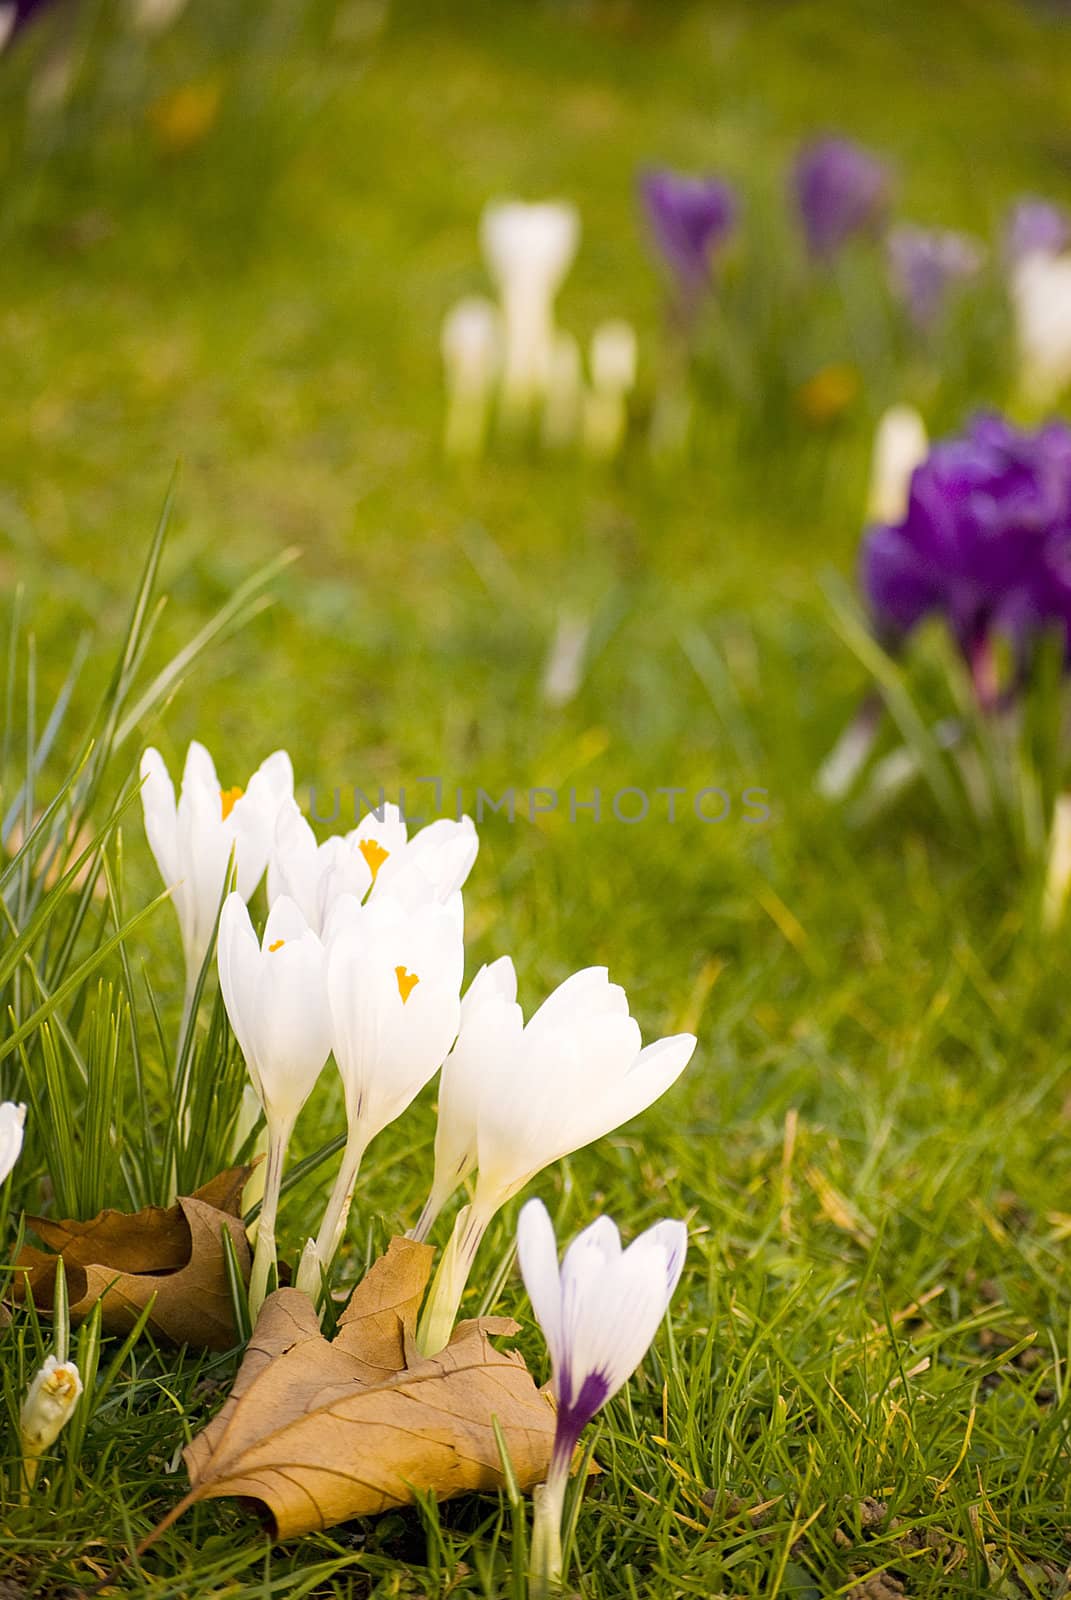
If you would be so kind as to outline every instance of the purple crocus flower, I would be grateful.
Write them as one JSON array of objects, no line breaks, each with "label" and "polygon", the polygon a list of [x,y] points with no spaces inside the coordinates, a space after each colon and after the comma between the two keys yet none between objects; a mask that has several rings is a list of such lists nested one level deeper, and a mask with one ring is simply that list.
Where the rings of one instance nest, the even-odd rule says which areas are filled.
[{"label": "purple crocus flower", "polygon": [[52,0],[0,0],[0,53],[12,37],[20,31],[39,12],[45,9]]},{"label": "purple crocus flower", "polygon": [[890,286],[916,328],[924,332],[931,331],[940,321],[952,289],[976,275],[983,264],[985,252],[981,243],[965,233],[943,229],[930,229],[902,223],[891,229],[887,242],[887,251]]},{"label": "purple crocus flower", "polygon": [[1053,202],[1033,196],[1026,196],[1017,200],[1009,210],[1004,227],[1004,255],[1009,264],[1013,266],[1031,254],[1059,255],[1071,246],[1071,217],[1065,209]]},{"label": "purple crocus flower", "polygon": [[1055,628],[1063,634],[1066,655],[1071,658],[1071,428],[1054,421],[1032,432],[1018,430],[997,415],[979,415],[963,435],[939,442],[913,474],[906,514],[898,524],[875,524],[866,534],[861,553],[861,584],[880,636],[897,645],[929,614],[941,614],[970,667],[983,703],[992,703],[991,663],[993,638],[1003,635],[1013,644],[1020,672],[1026,671],[1038,635]]},{"label": "purple crocus flower", "polygon": [[684,1222],[666,1220],[651,1227],[622,1252],[618,1229],[608,1217],[601,1217],[573,1240],[559,1266],[554,1228],[543,1203],[532,1199],[520,1212],[517,1235],[518,1260],[532,1306],[546,1338],[552,1365],[552,1387],[557,1404],[555,1439],[546,1483],[538,1490],[532,1552],[533,1577],[537,1588],[552,1586],[561,1576],[560,1526],[564,1494],[575,1447],[586,1424],[635,1371],[653,1340],[680,1277],[687,1246],[687,1230]]},{"label": "purple crocus flower", "polygon": [[739,209],[736,193],[728,183],[715,177],[699,177],[680,174],[664,168],[641,173],[639,184],[640,199],[655,243],[686,298],[692,300],[705,288],[710,279],[714,256],[733,230]]},{"label": "purple crocus flower", "polygon": [[848,139],[824,136],[805,145],[798,154],[792,176],[792,189],[810,253],[816,259],[831,259],[853,236],[878,230],[886,215],[891,197],[891,173],[887,165],[871,152]]}]

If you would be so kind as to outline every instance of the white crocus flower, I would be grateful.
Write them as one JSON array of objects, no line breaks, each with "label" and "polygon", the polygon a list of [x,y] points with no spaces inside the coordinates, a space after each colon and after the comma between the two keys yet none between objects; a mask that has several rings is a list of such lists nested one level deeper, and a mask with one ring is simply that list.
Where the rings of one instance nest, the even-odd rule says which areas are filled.
[{"label": "white crocus flower", "polygon": [[[477,1178],[471,1204],[463,1207],[437,1273],[418,1332],[420,1349],[430,1355],[446,1345],[481,1238],[496,1212],[544,1167],[624,1124],[658,1099],[678,1078],[694,1052],[696,1040],[690,1033],[667,1037],[643,1048],[639,1027],[629,1013],[625,990],[609,982],[606,968],[588,968],[564,981],[520,1030],[515,1010],[505,1004],[479,1047],[482,1060],[498,1064],[486,1072],[476,1091],[457,1098],[466,1107],[467,1126],[457,1121],[450,1129],[450,1145],[476,1149]],[[444,1094],[449,1107],[453,1056],[444,1068]]]},{"label": "white crocus flower", "polygon": [[478,838],[471,818],[438,819],[408,838],[406,824],[397,805],[387,804],[365,815],[350,834],[331,836],[320,845],[295,801],[287,800],[279,812],[267,883],[269,905],[283,893],[296,901],[313,930],[322,933],[337,902],[345,895],[360,900],[385,894],[398,895],[399,883],[419,872],[429,897],[446,904],[463,885],[478,854]]},{"label": "white crocus flower", "polygon": [[548,367],[542,423],[542,444],[550,450],[563,449],[573,444],[578,432],[584,397],[583,365],[579,344],[572,334],[560,330],[555,333]]},{"label": "white crocus flower", "polygon": [[622,1252],[619,1230],[609,1217],[600,1217],[571,1242],[559,1267],[554,1227],[542,1201],[531,1200],[522,1208],[517,1227],[517,1258],[533,1310],[545,1336],[552,1365],[552,1389],[557,1404],[554,1446],[546,1483],[536,1493],[531,1564],[534,1595],[546,1594],[561,1578],[561,1525],[563,1502],[574,1452],[584,1427],[633,1374],[651,1345],[679,1280],[687,1248],[687,1228],[683,1221],[666,1220],[652,1226]]},{"label": "white crocus flower", "polygon": [[602,323],[593,333],[590,356],[591,386],[585,397],[583,438],[585,453],[593,460],[610,460],[620,451],[627,425],[627,398],[635,384],[637,365],[637,340],[633,327],[622,319]]},{"label": "white crocus flower", "polygon": [[915,407],[900,403],[887,409],[882,416],[875,431],[867,516],[872,520],[893,525],[902,521],[907,511],[911,481],[914,471],[927,458],[929,443],[925,423]]},{"label": "white crocus flower", "polygon": [[1054,806],[1050,834],[1046,875],[1042,904],[1042,925],[1046,932],[1055,932],[1063,921],[1071,882],[1071,794],[1064,793],[1057,798]]},{"label": "white crocus flower", "polygon": [[531,204],[515,201],[488,204],[481,219],[481,241],[488,268],[501,298],[505,335],[502,380],[502,400],[505,419],[514,429],[527,425],[534,403],[546,394],[554,343],[554,300],[577,251],[580,229],[578,211],[570,204],[555,202]]},{"label": "white crocus flower", "polygon": [[340,1169],[312,1252],[304,1253],[297,1286],[316,1299],[321,1288],[321,1271],[329,1268],[345,1232],[364,1149],[380,1130],[399,1117],[441,1065],[458,1031],[463,957],[461,896],[456,893],[445,905],[428,899],[409,905],[390,896],[375,897],[363,906],[350,896],[337,902],[329,930],[327,982],[334,1054],[345,1092],[348,1133]]},{"label": "white crocus flower", "polygon": [[5,1181],[13,1169],[21,1153],[23,1143],[26,1108],[24,1104],[7,1101],[0,1104],[0,1183]]},{"label": "white crocus flower", "polygon": [[1021,389],[1026,400],[1039,410],[1055,402],[1071,382],[1071,256],[1035,251],[1022,258],[1014,267],[1011,277],[1011,292],[1019,354]]},{"label": "white crocus flower", "polygon": [[494,390],[502,360],[502,339],[499,313],[493,302],[481,296],[469,296],[454,305],[444,319],[441,335],[441,351],[445,372],[448,400],[444,445],[447,455],[458,458],[477,457],[483,452],[489,424]]},{"label": "white crocus flower", "polygon": [[265,1296],[269,1274],[275,1262],[275,1225],[286,1150],[297,1116],[312,1090],[331,1050],[325,949],[292,900],[281,896],[270,910],[262,942],[258,943],[241,893],[230,894],[221,915],[217,955],[221,989],[227,1013],[266,1117],[268,1140],[265,1187],[249,1293],[250,1307],[254,1321]]},{"label": "white crocus flower", "polygon": [[188,748],[177,806],[172,782],[159,751],[148,748],[141,759],[141,793],[147,837],[165,885],[175,889],[173,899],[182,934],[186,973],[187,1009],[211,939],[233,851],[237,891],[244,903],[251,897],[266,870],[280,808],[293,794],[293,774],[290,757],[279,750],[263,762],[244,787],[222,789],[209,751],[195,740]]},{"label": "white crocus flower", "polygon": [[73,1413],[83,1388],[77,1365],[71,1361],[60,1362],[55,1355],[49,1355],[33,1379],[20,1411],[20,1439],[26,1488],[33,1487],[40,1457],[55,1441]]},{"label": "white crocus flower", "polygon": [[505,956],[479,970],[461,1002],[458,1038],[444,1066],[440,1084],[433,1181],[426,1205],[412,1236],[418,1240],[426,1239],[446,1202],[477,1166],[476,1128],[481,1090],[490,1076],[500,1068],[504,1046],[510,1054],[519,1042],[523,1029],[523,1015],[516,1001],[517,979],[511,958]]}]

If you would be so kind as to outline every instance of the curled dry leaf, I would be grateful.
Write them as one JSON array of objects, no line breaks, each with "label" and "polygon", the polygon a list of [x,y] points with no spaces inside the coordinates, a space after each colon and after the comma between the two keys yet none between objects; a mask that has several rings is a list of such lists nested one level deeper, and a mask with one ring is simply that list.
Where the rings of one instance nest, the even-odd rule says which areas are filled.
[{"label": "curled dry leaf", "polygon": [[27,1225],[46,1243],[47,1252],[25,1245],[16,1264],[14,1291],[18,1299],[28,1291],[39,1308],[51,1310],[57,1254],[64,1259],[72,1321],[82,1321],[101,1298],[103,1327],[114,1334],[127,1332],[152,1300],[148,1328],[171,1342],[222,1350],[231,1349],[237,1342],[221,1230],[228,1230],[243,1277],[248,1278],[251,1256],[240,1214],[241,1194],[252,1168],[239,1166],[217,1176],[191,1196],[181,1197],[171,1207],[147,1207],[133,1214],[108,1209],[86,1222],[27,1216]]},{"label": "curled dry leaf", "polygon": [[498,1418],[520,1486],[528,1488],[546,1477],[556,1422],[552,1402],[538,1390],[519,1353],[496,1350],[488,1335],[516,1333],[518,1325],[507,1318],[462,1322],[447,1348],[431,1359],[419,1355],[412,1336],[433,1260],[429,1246],[395,1238],[354,1293],[333,1341],[323,1338],[312,1303],[296,1289],[280,1289],[266,1300],[232,1392],[220,1413],[184,1452],[192,1489],[157,1532],[197,1501],[230,1495],[261,1501],[270,1516],[276,1538],[284,1539],[412,1502],[418,1492],[431,1492],[441,1499],[464,1492],[494,1490],[505,1483],[492,1420]]}]

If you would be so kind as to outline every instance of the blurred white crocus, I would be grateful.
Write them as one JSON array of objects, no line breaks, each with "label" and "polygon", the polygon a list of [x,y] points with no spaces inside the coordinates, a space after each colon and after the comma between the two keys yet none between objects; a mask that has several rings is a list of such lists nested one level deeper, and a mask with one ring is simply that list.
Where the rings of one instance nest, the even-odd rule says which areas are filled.
[{"label": "blurred white crocus", "polygon": [[1066,793],[1057,797],[1053,811],[1042,905],[1042,925],[1046,932],[1056,932],[1064,919],[1071,882],[1071,794]]},{"label": "blurred white crocus", "polygon": [[458,458],[478,457],[484,449],[490,418],[495,387],[502,359],[502,340],[499,314],[493,302],[481,296],[469,296],[456,303],[447,313],[442,326],[441,351],[444,365],[448,400],[444,445],[447,455]]},{"label": "blurred white crocus", "polygon": [[637,342],[633,326],[622,320],[610,320],[597,327],[592,338],[590,354],[591,385],[585,396],[584,407],[583,441],[585,452],[593,460],[610,460],[619,452],[626,432],[628,395],[635,385],[637,365]]},{"label": "blurred white crocus", "polygon": [[908,404],[898,404],[887,409],[881,417],[875,431],[867,512],[870,520],[892,524],[902,521],[907,512],[911,479],[916,468],[927,458],[929,443],[925,424],[919,412]]},{"label": "blurred white crocus", "polygon": [[249,1291],[250,1310],[254,1321],[266,1294],[269,1275],[276,1261],[275,1225],[286,1150],[297,1116],[312,1090],[331,1050],[325,949],[292,900],[281,896],[270,909],[262,942],[258,943],[242,895],[233,892],[226,900],[221,917],[217,954],[221,989],[225,1007],[267,1122],[267,1156],[264,1193]]},{"label": "blurred white crocus", "polygon": [[40,1457],[49,1449],[73,1414],[83,1388],[77,1365],[71,1361],[59,1361],[55,1355],[49,1355],[33,1379],[20,1411],[20,1437],[25,1485],[31,1489],[35,1481]]},{"label": "blurred white crocus", "polygon": [[287,800],[279,813],[267,883],[269,905],[283,893],[296,901],[313,931],[323,933],[336,903],[345,895],[359,900],[389,894],[410,898],[399,887],[416,876],[425,893],[416,897],[448,902],[464,884],[478,854],[478,837],[470,817],[437,819],[409,837],[399,807],[389,803],[365,815],[350,834],[332,836],[319,845],[311,828],[294,800]]},{"label": "blurred white crocus", "polygon": [[574,206],[562,202],[529,203],[509,201],[492,203],[485,208],[481,221],[481,242],[487,265],[500,297],[504,324],[502,403],[504,421],[516,431],[529,423],[535,403],[546,395],[554,347],[554,303],[559,288],[575,256],[579,244],[580,223]]},{"label": "blurred white crocus", "polygon": [[546,1483],[536,1490],[531,1561],[532,1594],[543,1597],[561,1581],[561,1513],[574,1451],[584,1428],[599,1410],[632,1376],[651,1344],[679,1281],[687,1248],[687,1228],[683,1221],[664,1220],[645,1231],[623,1252],[618,1229],[609,1217],[600,1217],[572,1241],[559,1265],[554,1227],[542,1201],[531,1200],[522,1208],[517,1227],[517,1258],[533,1310],[546,1339],[552,1366],[551,1386],[556,1402],[555,1440]]},{"label": "blurred white crocus", "polygon": [[345,1232],[361,1160],[371,1139],[405,1110],[442,1063],[458,1031],[463,957],[461,895],[455,895],[444,905],[430,899],[410,907],[387,895],[362,904],[347,896],[336,905],[328,932],[327,985],[334,1053],[345,1094],[348,1132],[340,1169],[313,1249],[303,1253],[297,1286],[314,1298],[319,1298],[322,1272],[329,1268]]},{"label": "blurred white crocus", "polygon": [[1054,255],[1044,251],[1032,251],[1016,263],[1011,274],[1011,296],[1014,313],[1019,357],[1020,385],[1025,401],[1040,410],[1055,402],[1071,382],[1071,255]]},{"label": "blurred white crocus", "polygon": [[[652,1104],[676,1081],[691,1057],[697,1040],[690,1033],[667,1037],[643,1048],[639,1027],[629,1013],[625,990],[609,982],[606,968],[590,968],[574,974],[555,990],[524,1027],[503,979],[500,983],[500,1005],[484,999],[465,1020],[467,1028],[479,1033],[478,1045],[462,1037],[444,1067],[441,1097],[448,1121],[443,1170],[437,1163],[432,1192],[438,1205],[449,1191],[449,1160],[475,1152],[476,1179],[472,1202],[460,1210],[418,1330],[417,1341],[424,1354],[436,1353],[448,1342],[460,1301],[483,1234],[496,1212],[544,1167],[620,1126]],[[458,1067],[463,1089],[455,1094],[451,1080]],[[485,1067],[474,1071],[473,1056]]]},{"label": "blurred white crocus", "polygon": [[549,449],[563,449],[574,444],[579,429],[584,395],[583,368],[580,348],[573,334],[559,330],[555,332],[547,375],[542,424],[542,444]]},{"label": "blurred white crocus", "polygon": [[182,934],[185,961],[187,1011],[212,936],[232,854],[236,873],[236,889],[243,902],[248,901],[266,870],[280,807],[293,796],[293,772],[289,756],[280,749],[266,759],[243,787],[221,788],[210,753],[196,740],[189,745],[177,805],[172,781],[159,751],[149,747],[141,759],[141,794],[147,837],[165,885],[175,890],[173,900]]},{"label": "blurred white crocus", "polygon": [[23,1144],[26,1109],[24,1104],[7,1101],[0,1104],[0,1183],[5,1181],[13,1169],[21,1153]]}]

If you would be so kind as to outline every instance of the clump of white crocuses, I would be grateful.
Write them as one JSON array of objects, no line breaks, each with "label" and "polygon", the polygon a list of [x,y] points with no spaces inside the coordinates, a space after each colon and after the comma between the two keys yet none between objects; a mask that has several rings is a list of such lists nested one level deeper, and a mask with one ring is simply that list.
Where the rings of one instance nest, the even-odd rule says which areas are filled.
[{"label": "clump of white crocuses", "polygon": [[661,1039],[644,1048],[624,990],[610,982],[605,968],[582,969],[558,987],[524,1026],[511,963],[506,958],[479,973],[466,997],[457,1043],[442,1068],[434,1182],[415,1237],[426,1238],[444,1203],[474,1171],[472,1200],[460,1210],[418,1326],[417,1344],[428,1355],[446,1346],[482,1238],[495,1214],[543,1168],[619,1127],[652,1104],[676,1081],[693,1054],[697,1039],[689,1032]]},{"label": "clump of white crocuses", "polygon": [[20,1442],[26,1491],[33,1487],[42,1455],[51,1447],[73,1414],[84,1387],[77,1366],[73,1361],[59,1359],[51,1353],[33,1379],[20,1410]]},{"label": "clump of white crocuses", "polygon": [[561,1525],[565,1494],[575,1450],[585,1426],[634,1373],[651,1344],[679,1281],[687,1248],[687,1230],[684,1221],[665,1220],[651,1227],[623,1251],[618,1229],[609,1217],[600,1217],[572,1241],[559,1265],[554,1227],[542,1201],[530,1200],[521,1210],[517,1230],[518,1262],[533,1310],[546,1340],[552,1368],[551,1386],[557,1406],[554,1445],[546,1482],[536,1490],[531,1557],[531,1594],[543,1598],[559,1585],[562,1575]]},{"label": "clump of white crocuses", "polygon": [[600,325],[592,338],[590,388],[586,387],[580,348],[574,336],[557,325],[555,310],[558,293],[577,253],[581,224],[575,207],[563,201],[529,202],[506,200],[488,203],[480,222],[480,239],[487,269],[498,295],[498,306],[480,296],[466,296],[447,311],[442,327],[441,344],[448,398],[445,433],[446,453],[456,457],[476,457],[482,452],[495,408],[503,434],[514,439],[536,435],[546,449],[559,450],[579,444],[590,458],[605,460],[616,454],[624,438],[625,400],[635,381],[636,339],[631,325],[617,320]]},{"label": "clump of white crocuses", "polygon": [[[601,968],[584,969],[559,986],[524,1025],[512,962],[506,956],[481,969],[461,1000],[464,959],[462,888],[477,855],[478,839],[470,818],[437,820],[411,835],[398,808],[384,804],[347,833],[319,842],[293,799],[290,758],[277,752],[251,781],[247,795],[221,793],[207,751],[193,745],[178,806],[161,761],[151,750],[143,760],[146,826],[165,880],[175,887],[189,975],[212,941],[215,907],[231,870],[237,882],[221,908],[217,946],[220,991],[265,1123],[267,1155],[248,1301],[255,1319],[277,1271],[275,1229],[287,1148],[300,1113],[332,1053],[342,1080],[347,1126],[343,1155],[320,1227],[303,1249],[296,1285],[317,1301],[346,1229],[364,1151],[442,1068],[434,1170],[429,1197],[413,1236],[423,1241],[457,1188],[474,1176],[471,1199],[459,1212],[418,1327],[417,1343],[428,1354],[446,1345],[481,1239],[497,1211],[544,1167],[631,1120],[669,1088],[688,1063],[697,1041],[687,1033],[644,1046],[625,994]],[[246,904],[267,864],[268,916],[259,939]],[[240,1127],[243,1146],[253,1131],[247,1106]],[[614,383],[628,376],[619,361]]]}]

